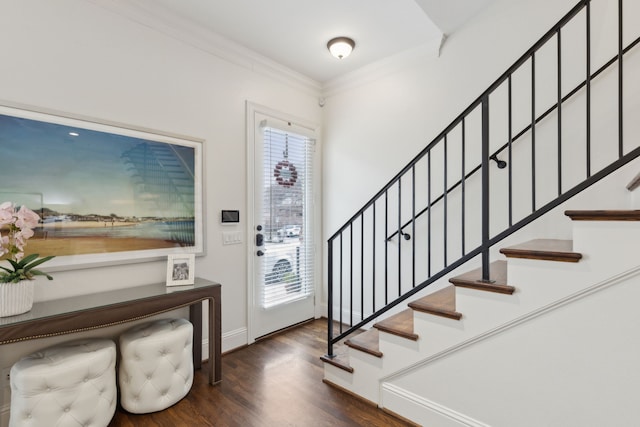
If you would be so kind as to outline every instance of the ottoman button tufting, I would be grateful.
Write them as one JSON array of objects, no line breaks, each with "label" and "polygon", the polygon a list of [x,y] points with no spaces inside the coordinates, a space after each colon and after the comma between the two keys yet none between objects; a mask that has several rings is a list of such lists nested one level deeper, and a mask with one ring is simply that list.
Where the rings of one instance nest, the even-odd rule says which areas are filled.
[{"label": "ottoman button tufting", "polygon": [[[164,319],[135,326],[121,335],[119,340],[121,353],[119,369],[120,387],[120,402],[122,407],[129,412],[139,414],[160,411],[173,405],[183,398],[190,391],[193,381],[193,368],[192,349],[193,325],[185,319]],[[159,390],[163,399],[157,399]]]},{"label": "ottoman button tufting", "polygon": [[[115,373],[116,347],[113,341],[106,339],[86,339],[53,346],[23,358],[12,366],[10,373],[11,401],[9,427],[73,427],[90,424],[97,427],[107,427],[113,417],[116,408],[117,394]],[[86,387],[85,383],[90,379],[86,372],[101,387]],[[71,405],[69,396],[75,396]],[[43,381],[47,384],[45,389],[42,385]]]}]

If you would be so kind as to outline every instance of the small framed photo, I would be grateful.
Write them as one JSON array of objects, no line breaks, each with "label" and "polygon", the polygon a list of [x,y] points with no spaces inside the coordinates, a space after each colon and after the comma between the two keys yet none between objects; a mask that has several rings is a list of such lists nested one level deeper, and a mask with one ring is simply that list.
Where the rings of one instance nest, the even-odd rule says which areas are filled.
[{"label": "small framed photo", "polygon": [[167,262],[167,280],[166,285],[171,286],[192,285],[195,281],[195,254],[169,254]]}]

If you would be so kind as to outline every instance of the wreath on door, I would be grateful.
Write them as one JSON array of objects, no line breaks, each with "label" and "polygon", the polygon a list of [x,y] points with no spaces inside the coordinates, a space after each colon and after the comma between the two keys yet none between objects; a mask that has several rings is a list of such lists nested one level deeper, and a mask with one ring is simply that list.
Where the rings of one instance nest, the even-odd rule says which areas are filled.
[{"label": "wreath on door", "polygon": [[295,166],[291,163],[285,158],[285,160],[279,161],[275,166],[274,171],[274,175],[276,182],[280,185],[287,187],[293,186],[296,182],[298,177],[298,173]]},{"label": "wreath on door", "polygon": [[298,177],[298,173],[295,166],[290,162],[288,160],[288,135],[285,135],[285,151],[283,152],[284,160],[280,161],[275,165],[273,175],[277,183],[282,186],[287,187],[292,187],[296,182]]}]

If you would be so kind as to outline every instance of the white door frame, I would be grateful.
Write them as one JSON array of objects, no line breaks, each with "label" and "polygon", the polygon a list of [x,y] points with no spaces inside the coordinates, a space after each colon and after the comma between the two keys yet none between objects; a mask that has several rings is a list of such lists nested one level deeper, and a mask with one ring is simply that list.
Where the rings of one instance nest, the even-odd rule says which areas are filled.
[{"label": "white door frame", "polygon": [[314,275],[314,317],[318,318],[321,314],[322,268],[322,218],[321,197],[322,193],[321,176],[321,148],[319,126],[307,120],[277,111],[258,104],[246,101],[246,137],[247,165],[247,222],[246,226],[247,244],[247,336],[248,344],[254,343],[256,338],[254,320],[255,283],[254,264],[251,260],[255,257],[255,235],[257,231],[253,229],[255,222],[255,206],[254,202],[255,182],[255,142],[256,138],[255,131],[257,129],[256,114],[266,115],[285,122],[289,122],[302,129],[306,129],[306,134],[310,131],[314,132],[316,141],[316,148],[314,160],[313,213],[316,220],[314,226]]}]

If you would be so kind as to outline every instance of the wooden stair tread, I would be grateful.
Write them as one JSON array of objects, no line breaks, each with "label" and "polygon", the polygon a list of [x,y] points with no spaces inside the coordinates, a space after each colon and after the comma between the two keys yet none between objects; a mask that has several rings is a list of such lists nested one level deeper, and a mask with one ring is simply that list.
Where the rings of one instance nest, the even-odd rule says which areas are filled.
[{"label": "wooden stair tread", "polygon": [[344,345],[334,345],[333,352],[335,357],[330,358],[325,355],[319,358],[324,362],[330,364],[348,372],[353,373],[354,369],[349,365],[348,348]]},{"label": "wooden stair tread", "polygon": [[458,321],[462,316],[462,314],[456,311],[456,295],[455,286],[447,286],[447,287],[407,304],[410,308],[417,311],[424,312],[439,316],[450,318]]},{"label": "wooden stair tread", "polygon": [[379,334],[378,329],[372,328],[367,331],[349,339],[345,341],[345,345],[372,355],[378,357],[382,357],[382,353],[379,349]]},{"label": "wooden stair tread", "polygon": [[407,309],[401,312],[391,316],[373,325],[375,329],[415,341],[419,338],[417,334],[414,333],[413,310]]},{"label": "wooden stair tread", "polygon": [[566,262],[578,262],[582,257],[581,253],[572,252],[573,242],[570,240],[548,239],[535,239],[524,243],[506,248],[499,249],[501,253],[510,258],[521,258],[543,260]]},{"label": "wooden stair tread", "polygon": [[640,221],[640,210],[565,210],[565,215],[576,221]]},{"label": "wooden stair tread", "polygon": [[470,288],[487,291],[506,294],[512,294],[515,290],[514,286],[507,285],[507,262],[503,260],[495,261],[490,264],[490,278],[491,282],[486,282],[482,281],[482,268],[478,268],[458,276],[449,279],[449,281],[456,286]]}]

